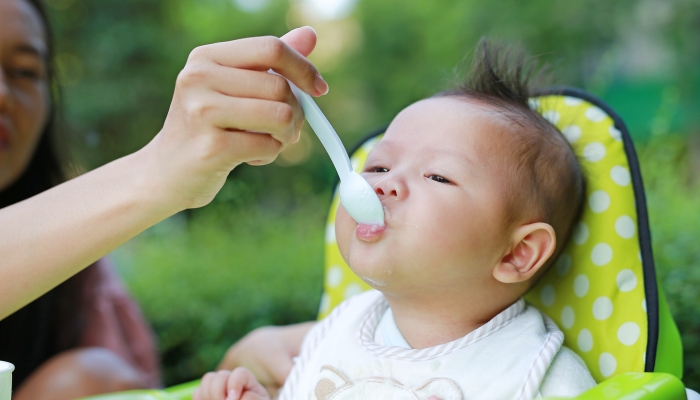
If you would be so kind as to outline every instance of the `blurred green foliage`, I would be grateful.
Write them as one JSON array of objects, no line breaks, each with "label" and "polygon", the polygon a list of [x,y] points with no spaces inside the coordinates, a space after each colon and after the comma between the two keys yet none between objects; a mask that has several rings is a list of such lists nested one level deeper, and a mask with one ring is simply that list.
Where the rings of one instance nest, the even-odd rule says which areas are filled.
[{"label": "blurred green foliage", "polygon": [[164,370],[164,380],[168,385],[198,378],[215,367],[230,345],[252,329],[266,325],[282,325],[314,319],[319,306],[322,288],[325,209],[330,199],[309,198],[307,202],[294,208],[276,209],[260,206],[232,207],[214,203],[187,223],[183,215],[178,215],[156,226],[122,248],[113,255],[132,293],[140,302],[145,314],[157,333]]},{"label": "blurred green foliage", "polygon": [[[158,132],[166,115],[176,77],[195,45],[259,35],[281,35],[296,26],[312,25],[320,35],[317,49],[311,57],[330,85],[330,93],[317,101],[349,146],[366,133],[389,122],[404,106],[447,87],[464,65],[476,42],[483,35],[521,44],[551,67],[555,82],[582,87],[604,98],[623,116],[638,143],[648,195],[654,245],[660,278],[683,336],[686,354],[686,384],[700,389],[700,319],[698,287],[700,283],[700,215],[697,211],[700,175],[699,115],[700,99],[700,0],[481,1],[477,0],[359,0],[350,13],[331,20],[312,10],[313,0],[100,0],[47,0],[57,29],[59,70],[64,86],[64,122],[76,169],[91,169],[143,146]],[[115,254],[126,280],[156,330],[160,342],[167,385],[194,378],[214,367],[228,345],[256,326],[300,321],[314,317],[320,293],[324,219],[334,176],[331,164],[313,135],[307,129],[300,144],[288,148],[273,165],[260,168],[238,167],[212,206],[184,213],[140,236]]]}]

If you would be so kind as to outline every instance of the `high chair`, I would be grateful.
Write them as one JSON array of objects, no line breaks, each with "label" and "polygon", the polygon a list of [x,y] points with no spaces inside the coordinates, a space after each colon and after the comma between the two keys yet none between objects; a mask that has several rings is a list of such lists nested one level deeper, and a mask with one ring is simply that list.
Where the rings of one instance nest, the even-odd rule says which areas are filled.
[{"label": "high chair", "polygon": [[[587,180],[586,200],[581,220],[558,260],[526,296],[526,300],[550,316],[565,334],[565,345],[576,352],[585,362],[598,385],[576,398],[580,400],[607,399],[700,399],[700,395],[684,387],[681,381],[683,368],[681,339],[662,292],[656,280],[644,190],[637,158],[631,139],[621,118],[604,102],[581,90],[567,87],[555,87],[540,92],[530,100],[530,105],[558,128],[572,145],[583,167]],[[325,240],[325,280],[319,315],[320,320],[345,299],[370,288],[350,270],[341,257],[335,239],[335,213],[339,203],[339,197],[336,190],[327,222]],[[195,381],[160,391],[135,391],[93,397],[89,400],[189,400],[199,382]],[[385,130],[380,130],[370,135],[351,153],[353,168],[360,173],[367,156]]]}]

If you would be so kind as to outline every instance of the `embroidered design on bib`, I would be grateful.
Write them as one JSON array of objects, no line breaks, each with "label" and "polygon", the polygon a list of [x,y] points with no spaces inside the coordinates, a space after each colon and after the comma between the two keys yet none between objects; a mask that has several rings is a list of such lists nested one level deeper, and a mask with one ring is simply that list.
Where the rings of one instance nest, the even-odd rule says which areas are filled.
[{"label": "embroidered design on bib", "polygon": [[455,382],[447,378],[431,378],[414,387],[409,387],[394,379],[385,377],[373,376],[354,381],[334,366],[324,365],[321,369],[320,377],[310,398],[314,400],[332,400],[389,398],[397,400],[462,400],[463,396],[459,387]]}]

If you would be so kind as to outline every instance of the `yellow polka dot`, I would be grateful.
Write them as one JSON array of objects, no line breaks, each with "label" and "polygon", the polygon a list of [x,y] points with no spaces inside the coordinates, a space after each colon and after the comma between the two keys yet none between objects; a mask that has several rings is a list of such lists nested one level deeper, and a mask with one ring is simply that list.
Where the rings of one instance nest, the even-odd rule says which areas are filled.
[{"label": "yellow polka dot", "polygon": [[621,292],[628,292],[632,290],[636,287],[637,283],[637,278],[633,271],[629,269],[624,269],[617,274],[616,279],[616,284],[618,288]]},{"label": "yellow polka dot", "polygon": [[572,239],[575,243],[580,245],[586,242],[589,235],[589,231],[587,225],[583,222],[579,222],[574,230]]},{"label": "yellow polka dot", "polygon": [[335,223],[330,223],[326,225],[325,238],[327,244],[335,244],[336,240],[335,227]]},{"label": "yellow polka dot", "polygon": [[562,309],[561,318],[562,324],[566,329],[570,329],[573,325],[575,321],[575,313],[572,307],[570,306],[566,306]]},{"label": "yellow polka dot", "polygon": [[553,110],[548,110],[541,114],[548,121],[553,124],[555,124],[559,121],[560,117],[560,115],[557,111]]},{"label": "yellow polka dot", "polygon": [[593,314],[596,320],[604,320],[608,319],[611,315],[613,311],[613,303],[607,296],[602,296],[597,298],[594,302],[593,307]]},{"label": "yellow polka dot", "polygon": [[617,337],[620,342],[621,343],[626,346],[631,346],[635,344],[639,338],[641,332],[638,324],[634,322],[626,322],[620,326],[617,332]]},{"label": "yellow polka dot", "polygon": [[327,285],[331,288],[337,287],[343,279],[343,272],[340,267],[336,265],[332,265],[326,272],[326,281]]},{"label": "yellow polka dot", "polygon": [[558,275],[562,276],[566,275],[570,268],[572,263],[571,257],[567,254],[562,254],[557,261],[555,265],[556,270],[558,274]]},{"label": "yellow polka dot", "polygon": [[599,190],[592,193],[589,198],[589,206],[594,213],[600,213],[606,211],[610,205],[611,200],[609,195],[603,190]]},{"label": "yellow polka dot", "polygon": [[609,263],[613,256],[613,251],[610,245],[606,243],[600,243],[595,245],[591,253],[591,259],[594,264],[598,266],[603,266]]},{"label": "yellow polka dot", "polygon": [[575,97],[565,96],[563,102],[564,100],[564,104],[568,106],[575,106],[580,105],[583,101],[582,99]]},{"label": "yellow polka dot", "polygon": [[629,185],[631,179],[629,171],[624,167],[618,165],[613,167],[610,172],[611,179],[619,186],[625,186]]},{"label": "yellow polka dot", "polygon": [[554,304],[555,298],[555,291],[552,285],[545,285],[542,290],[541,295],[541,300],[544,305],[548,307],[552,306]]},{"label": "yellow polka dot", "polygon": [[632,238],[634,236],[636,229],[634,221],[630,217],[625,215],[618,218],[615,222],[615,229],[618,235],[623,238],[626,239]]},{"label": "yellow polka dot", "polygon": [[598,142],[592,142],[585,146],[583,152],[583,157],[588,161],[594,163],[599,161],[603,159],[606,154],[606,150],[604,145]]},{"label": "yellow polka dot", "polygon": [[585,114],[586,118],[593,122],[599,122],[606,118],[607,114],[602,110],[596,106],[592,106],[587,109],[586,108]]},{"label": "yellow polka dot", "polygon": [[593,345],[593,338],[591,333],[589,329],[583,328],[579,333],[577,340],[577,344],[580,351],[584,352],[588,352],[592,349]]},{"label": "yellow polka dot", "polygon": [[616,126],[610,126],[608,130],[609,134],[613,139],[617,141],[621,141],[622,140],[622,136],[621,131],[616,128],[614,127]]},{"label": "yellow polka dot", "polygon": [[575,278],[574,283],[574,292],[576,296],[580,298],[586,295],[589,289],[589,279],[585,275],[581,274]]},{"label": "yellow polka dot", "polygon": [[321,301],[319,309],[319,313],[324,314],[329,312],[330,308],[331,299],[329,294],[325,293],[321,296]]},{"label": "yellow polka dot", "polygon": [[569,125],[562,129],[562,133],[570,143],[575,143],[581,136],[582,132],[581,128],[577,125]]},{"label": "yellow polka dot", "polygon": [[615,371],[617,367],[617,361],[615,357],[609,353],[605,352],[600,355],[599,360],[599,366],[601,374],[605,377],[610,377]]},{"label": "yellow polka dot", "polygon": [[351,283],[346,286],[346,287],[344,291],[344,298],[347,299],[356,295],[363,292],[363,289],[359,284],[355,283]]}]

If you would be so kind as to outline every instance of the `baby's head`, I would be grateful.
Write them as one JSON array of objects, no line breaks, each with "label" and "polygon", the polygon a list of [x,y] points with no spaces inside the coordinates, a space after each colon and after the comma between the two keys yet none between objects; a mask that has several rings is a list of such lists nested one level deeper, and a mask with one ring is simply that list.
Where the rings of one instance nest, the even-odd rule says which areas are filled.
[{"label": "baby's head", "polygon": [[374,188],[385,208],[386,230],[374,231],[360,228],[341,207],[336,219],[336,235],[342,255],[354,272],[388,297],[428,300],[439,297],[461,302],[472,300],[487,303],[496,310],[514,301],[524,293],[556,258],[569,236],[583,205],[584,178],[571,147],[558,130],[528,106],[529,91],[528,74],[521,57],[514,57],[483,42],[479,45],[467,82],[458,88],[412,104],[397,115],[366,161],[363,175]]}]

